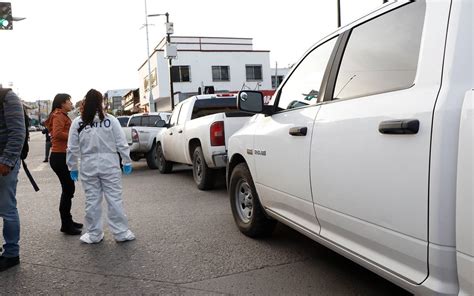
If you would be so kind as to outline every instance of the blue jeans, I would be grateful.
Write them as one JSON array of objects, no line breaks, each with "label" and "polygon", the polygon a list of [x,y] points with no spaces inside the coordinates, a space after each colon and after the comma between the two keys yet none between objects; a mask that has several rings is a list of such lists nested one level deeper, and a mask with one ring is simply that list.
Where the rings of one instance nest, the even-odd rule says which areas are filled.
[{"label": "blue jeans", "polygon": [[3,235],[5,243],[3,246],[4,249],[3,256],[8,257],[14,257],[19,256],[19,244],[18,244],[20,237],[20,222],[17,208],[16,191],[18,180],[18,174],[20,166],[20,160],[18,160],[15,166],[7,176],[0,176],[0,217],[3,218]]}]

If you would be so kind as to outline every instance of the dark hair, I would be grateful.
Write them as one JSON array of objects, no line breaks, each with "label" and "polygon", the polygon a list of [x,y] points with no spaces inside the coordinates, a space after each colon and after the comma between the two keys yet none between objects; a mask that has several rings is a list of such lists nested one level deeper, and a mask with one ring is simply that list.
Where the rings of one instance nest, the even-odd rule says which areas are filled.
[{"label": "dark hair", "polygon": [[63,93],[58,93],[54,98],[52,105],[52,109],[51,113],[53,112],[57,109],[61,108],[63,103],[67,102],[66,101],[71,99],[71,97],[69,94]]},{"label": "dark hair", "polygon": [[84,125],[91,124],[93,123],[96,112],[102,122],[104,120],[105,116],[102,105],[103,101],[103,97],[101,93],[94,89],[90,89],[87,93],[84,99],[83,111],[81,115],[82,120]]}]

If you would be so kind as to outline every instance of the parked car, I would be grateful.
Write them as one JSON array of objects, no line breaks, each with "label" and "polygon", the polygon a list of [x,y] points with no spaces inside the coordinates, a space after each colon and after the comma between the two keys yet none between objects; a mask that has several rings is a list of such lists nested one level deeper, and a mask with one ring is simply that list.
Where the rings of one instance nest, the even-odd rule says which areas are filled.
[{"label": "parked car", "polygon": [[239,110],[258,113],[247,124],[229,139],[228,187],[232,211],[237,226],[246,236],[257,237],[271,234],[276,221],[280,221],[395,283],[416,294],[435,295],[474,295],[473,144],[473,2],[468,0],[450,1],[427,0],[423,1],[397,1],[386,4],[378,10],[327,36],[308,51],[287,76],[272,99],[271,106],[264,106],[261,93],[243,90],[238,97]]},{"label": "parked car", "polygon": [[[228,138],[245,124],[252,115],[251,113],[238,112],[235,94],[216,94],[214,95],[199,95],[191,97],[180,103],[176,106],[171,116],[170,122],[166,126],[163,121],[161,125],[167,128],[157,137],[158,168],[161,173],[169,173],[172,169],[174,163],[193,165],[193,178],[200,190],[211,189],[214,185],[217,172],[226,167],[227,159],[227,148]],[[221,170],[223,177],[225,172]]]},{"label": "parked car", "polygon": [[141,113],[130,116],[126,127],[123,127],[130,149],[130,155],[133,161],[138,161],[142,158],[146,157],[147,164],[150,169],[158,169],[158,162],[156,144],[156,138],[158,134],[163,128],[156,125],[159,120],[168,120],[170,116],[170,112],[158,112],[156,113]]},{"label": "parked car", "polygon": [[119,120],[120,124],[122,127],[126,127],[128,123],[128,121],[130,117],[131,116],[117,116],[116,118]]}]

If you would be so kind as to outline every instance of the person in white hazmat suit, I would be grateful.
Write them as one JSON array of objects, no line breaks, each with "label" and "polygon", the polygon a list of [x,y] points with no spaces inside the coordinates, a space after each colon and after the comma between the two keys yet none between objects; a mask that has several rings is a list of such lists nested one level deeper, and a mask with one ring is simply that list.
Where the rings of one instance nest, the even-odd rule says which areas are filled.
[{"label": "person in white hazmat suit", "polygon": [[[70,129],[67,148],[67,163],[72,179],[77,182],[79,176],[85,191],[86,201],[85,217],[87,232],[80,237],[81,242],[90,244],[102,242],[104,235],[102,221],[102,200],[104,196],[108,206],[107,214],[109,227],[116,241],[121,242],[133,240],[136,236],[128,229],[128,220],[123,212],[121,174],[118,152],[122,158],[123,170],[124,174],[130,174],[132,170],[128,144],[123,131],[118,120],[114,117],[105,113],[102,106],[103,98],[101,93],[91,88],[84,98],[82,109],[82,114],[73,121]],[[80,169],[77,168],[80,158]]]}]

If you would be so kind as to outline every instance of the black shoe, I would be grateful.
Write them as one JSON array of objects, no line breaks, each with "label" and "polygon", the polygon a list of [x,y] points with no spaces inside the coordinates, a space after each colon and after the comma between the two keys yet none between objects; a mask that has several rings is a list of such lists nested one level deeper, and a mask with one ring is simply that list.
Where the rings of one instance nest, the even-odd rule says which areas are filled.
[{"label": "black shoe", "polygon": [[74,228],[81,229],[83,228],[83,224],[81,223],[73,222],[73,224]]},{"label": "black shoe", "polygon": [[61,227],[60,231],[68,235],[79,235],[83,232],[81,230],[74,227]]},{"label": "black shoe", "polygon": [[48,161],[48,159],[43,160],[44,163],[47,163]]},{"label": "black shoe", "polygon": [[14,266],[19,264],[20,262],[19,256],[15,257],[8,257],[0,256],[0,272],[4,271]]}]

